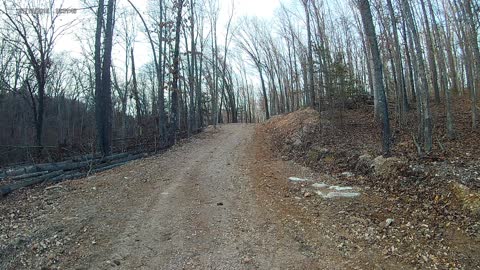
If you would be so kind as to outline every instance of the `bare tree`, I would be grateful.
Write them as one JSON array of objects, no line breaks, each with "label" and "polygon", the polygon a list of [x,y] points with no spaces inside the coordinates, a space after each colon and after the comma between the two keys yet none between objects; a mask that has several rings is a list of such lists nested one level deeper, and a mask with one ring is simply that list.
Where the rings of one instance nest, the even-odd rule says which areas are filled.
[{"label": "bare tree", "polygon": [[419,99],[421,120],[420,127],[420,134],[423,139],[423,143],[424,151],[427,153],[431,152],[432,148],[433,134],[432,136],[433,128],[432,118],[430,108],[430,99],[426,74],[425,63],[422,51],[422,47],[420,41],[420,39],[411,9],[411,7],[408,0],[402,0],[403,10],[406,22],[410,31],[414,43],[413,46],[415,51],[417,63],[414,67],[419,79],[419,86],[417,89],[418,93],[417,98]]},{"label": "bare tree", "polygon": [[52,59],[53,49],[57,40],[72,24],[62,24],[58,23],[61,13],[56,12],[58,6],[54,0],[49,0],[42,3],[47,7],[44,9],[35,9],[34,2],[9,1],[3,0],[3,9],[0,9],[0,14],[4,15],[6,26],[18,35],[19,39],[12,38],[9,33],[4,33],[3,39],[9,41],[14,46],[18,46],[25,55],[27,60],[34,75],[36,85],[27,84],[31,95],[32,107],[36,133],[35,140],[37,146],[42,146],[42,140],[44,120],[45,100],[45,93],[49,70],[53,64]]},{"label": "bare tree", "polygon": [[[108,0],[106,18],[104,18],[104,0],[99,0],[97,14],[97,24],[95,38],[95,106],[96,116],[97,142],[100,152],[104,155],[110,155],[112,152],[112,110],[111,83],[111,75],[110,71],[111,63],[111,56],[113,44],[114,13],[115,9],[115,0]],[[105,28],[103,46],[101,41],[102,37],[103,23],[105,22]],[[103,56],[102,53],[102,46],[103,48]]]},{"label": "bare tree", "polygon": [[358,6],[361,16],[364,30],[372,58],[374,85],[379,96],[379,107],[381,111],[383,145],[383,151],[384,155],[389,155],[390,151],[390,128],[388,108],[387,100],[386,99],[383,81],[383,67],[378,46],[377,39],[373,22],[369,0],[358,0]]},{"label": "bare tree", "polygon": [[308,51],[307,62],[308,60],[308,86],[307,88],[309,92],[309,105],[313,108],[315,108],[316,104],[315,97],[315,86],[314,75],[313,52],[312,35],[310,17],[310,12],[309,7],[311,0],[302,0],[302,3],[304,7],[306,18],[307,33],[308,43],[307,47]]},{"label": "bare tree", "polygon": [[244,19],[242,27],[239,29],[240,33],[236,36],[238,45],[242,50],[246,52],[256,67],[259,73],[262,91],[264,102],[266,119],[270,119],[270,115],[267,92],[265,84],[265,80],[263,72],[264,66],[261,54],[259,49],[257,45],[262,43],[259,36],[262,30],[259,25],[258,21],[249,21],[248,19]]},{"label": "bare tree", "polygon": [[182,13],[184,2],[184,0],[179,0],[176,4],[177,12],[175,26],[175,42],[173,54],[173,61],[172,82],[171,105],[171,114],[170,133],[169,135],[170,139],[170,143],[173,144],[176,142],[176,134],[178,127],[178,98],[180,90],[179,88],[180,70],[180,41],[182,17]]}]

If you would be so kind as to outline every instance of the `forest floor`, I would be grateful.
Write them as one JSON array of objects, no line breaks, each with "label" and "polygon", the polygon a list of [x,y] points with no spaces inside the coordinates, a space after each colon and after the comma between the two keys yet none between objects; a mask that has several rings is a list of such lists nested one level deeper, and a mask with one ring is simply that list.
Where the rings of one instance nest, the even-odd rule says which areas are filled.
[{"label": "forest floor", "polygon": [[[415,212],[413,208],[396,213],[396,208],[387,208],[402,203],[380,190],[371,189],[359,182],[353,188],[361,194],[358,198],[340,198],[326,199],[317,195],[310,185],[319,182],[331,185],[347,184],[333,173],[329,174],[302,165],[281,154],[272,140],[272,125],[276,125],[275,120],[263,125],[230,124],[207,130],[160,155],[132,162],[124,166],[83,179],[65,182],[52,186],[41,185],[18,191],[0,200],[0,269],[415,269],[474,269],[480,265],[478,236],[467,235],[455,216],[439,240],[437,228],[427,220],[423,223],[414,219],[407,227],[404,211]],[[306,179],[312,182],[291,182],[290,177]]]}]

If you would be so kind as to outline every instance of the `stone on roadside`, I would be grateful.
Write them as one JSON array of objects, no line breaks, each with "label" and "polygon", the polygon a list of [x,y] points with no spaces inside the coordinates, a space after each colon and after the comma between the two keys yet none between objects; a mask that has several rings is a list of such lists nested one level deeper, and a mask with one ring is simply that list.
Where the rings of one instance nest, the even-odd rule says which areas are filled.
[{"label": "stone on roadside", "polygon": [[333,186],[330,186],[329,189],[332,189],[338,191],[342,191],[353,190],[353,188],[351,187],[334,186]]},{"label": "stone on roadside", "polygon": [[389,227],[394,221],[394,219],[392,218],[388,218],[385,222],[385,227]]},{"label": "stone on roadside", "polygon": [[308,179],[296,177],[289,177],[288,180],[292,182],[305,182],[309,181]]},{"label": "stone on roadside", "polygon": [[328,185],[324,183],[316,183],[312,184],[312,187],[315,188],[324,188],[328,187]]},{"label": "stone on roadside", "polygon": [[341,175],[345,177],[350,178],[354,176],[354,174],[350,172],[343,172]]},{"label": "stone on roadside", "polygon": [[327,198],[338,198],[336,197],[345,198],[352,198],[360,196],[360,193],[352,192],[330,192],[324,197]]}]

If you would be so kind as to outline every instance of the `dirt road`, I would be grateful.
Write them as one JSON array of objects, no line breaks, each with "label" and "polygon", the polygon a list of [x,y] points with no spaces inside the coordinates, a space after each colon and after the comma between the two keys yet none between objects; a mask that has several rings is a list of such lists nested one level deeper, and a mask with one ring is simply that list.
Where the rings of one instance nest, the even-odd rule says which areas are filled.
[{"label": "dirt road", "polygon": [[153,162],[147,170],[156,170],[162,177],[170,180],[167,186],[162,181],[154,185],[143,206],[134,217],[125,224],[125,231],[116,237],[112,243],[113,248],[98,260],[89,266],[103,268],[107,260],[118,257],[121,268],[128,269],[233,269],[252,268],[271,269],[286,265],[301,267],[305,258],[287,239],[277,239],[276,231],[260,208],[249,185],[250,181],[245,163],[248,159],[246,149],[252,138],[253,126],[239,125],[223,126],[218,133],[198,144],[188,144],[163,156],[158,162]]},{"label": "dirt road", "polygon": [[[159,155],[133,162],[121,167],[82,179],[64,182],[54,186],[42,185],[16,192],[0,200],[0,269],[333,269],[478,269],[478,251],[475,242],[459,234],[460,230],[452,229],[456,234],[452,236],[448,230],[443,234],[447,241],[432,241],[427,226],[412,226],[409,221],[389,212],[387,216],[379,216],[378,207],[385,205],[385,198],[374,190],[357,187],[362,196],[351,199],[325,199],[321,196],[316,196],[311,184],[288,182],[289,177],[293,176],[333,185],[341,184],[340,180],[330,175],[314,173],[307,168],[279,156],[273,148],[271,139],[260,126],[234,124],[209,129]],[[387,217],[396,217],[388,226],[384,222]]]},{"label": "dirt road", "polygon": [[67,269],[203,269],[311,269],[318,259],[312,259],[299,242],[284,232],[278,217],[262,205],[255,192],[250,171],[256,157],[249,152],[255,126],[238,124],[208,130],[188,142],[180,144],[162,155],[131,163],[123,167],[88,178],[64,183],[53,187],[41,187],[18,193],[4,200],[1,206],[2,230],[0,260],[2,269],[24,268]]}]

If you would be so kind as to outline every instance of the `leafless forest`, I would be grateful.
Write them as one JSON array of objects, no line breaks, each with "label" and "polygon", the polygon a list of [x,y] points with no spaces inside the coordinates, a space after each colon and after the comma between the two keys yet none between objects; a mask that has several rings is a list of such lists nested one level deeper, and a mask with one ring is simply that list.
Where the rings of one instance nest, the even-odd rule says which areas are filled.
[{"label": "leafless forest", "polygon": [[[141,149],[151,151],[162,149],[210,125],[221,123],[258,122],[275,115],[310,106],[322,112],[337,112],[361,102],[372,100],[372,108],[383,127],[384,152],[388,155],[391,138],[390,122],[395,120],[397,129],[411,129],[420,155],[431,153],[438,122],[431,114],[432,103],[443,105],[448,137],[455,138],[455,123],[452,106],[459,96],[469,96],[472,130],[478,127],[477,93],[480,88],[479,3],[471,0],[431,0],[343,1],[332,3],[328,1],[305,0],[283,4],[272,21],[251,17],[234,17],[235,5],[220,8],[220,2],[213,0],[148,1],[148,10],[140,10],[132,1],[85,1],[73,8],[58,1],[15,1],[3,0],[1,9],[0,76],[0,163],[4,165],[23,162],[60,160],[70,156],[99,152],[105,155]],[[82,56],[72,56],[66,51],[56,50],[66,35],[73,38],[67,41],[80,44]],[[148,59],[140,66],[136,62],[134,51],[140,39],[149,45]],[[70,13],[81,13],[82,21],[62,19]],[[112,52],[124,56],[121,61],[112,61]],[[219,21],[221,11],[228,19]]]},{"label": "leafless forest", "polygon": [[[480,93],[480,1],[470,0],[278,0],[272,16],[245,14],[245,0],[0,0],[0,269],[470,269],[479,269],[480,261],[480,137],[478,97]],[[250,1],[250,9],[261,9],[269,0]]]}]

